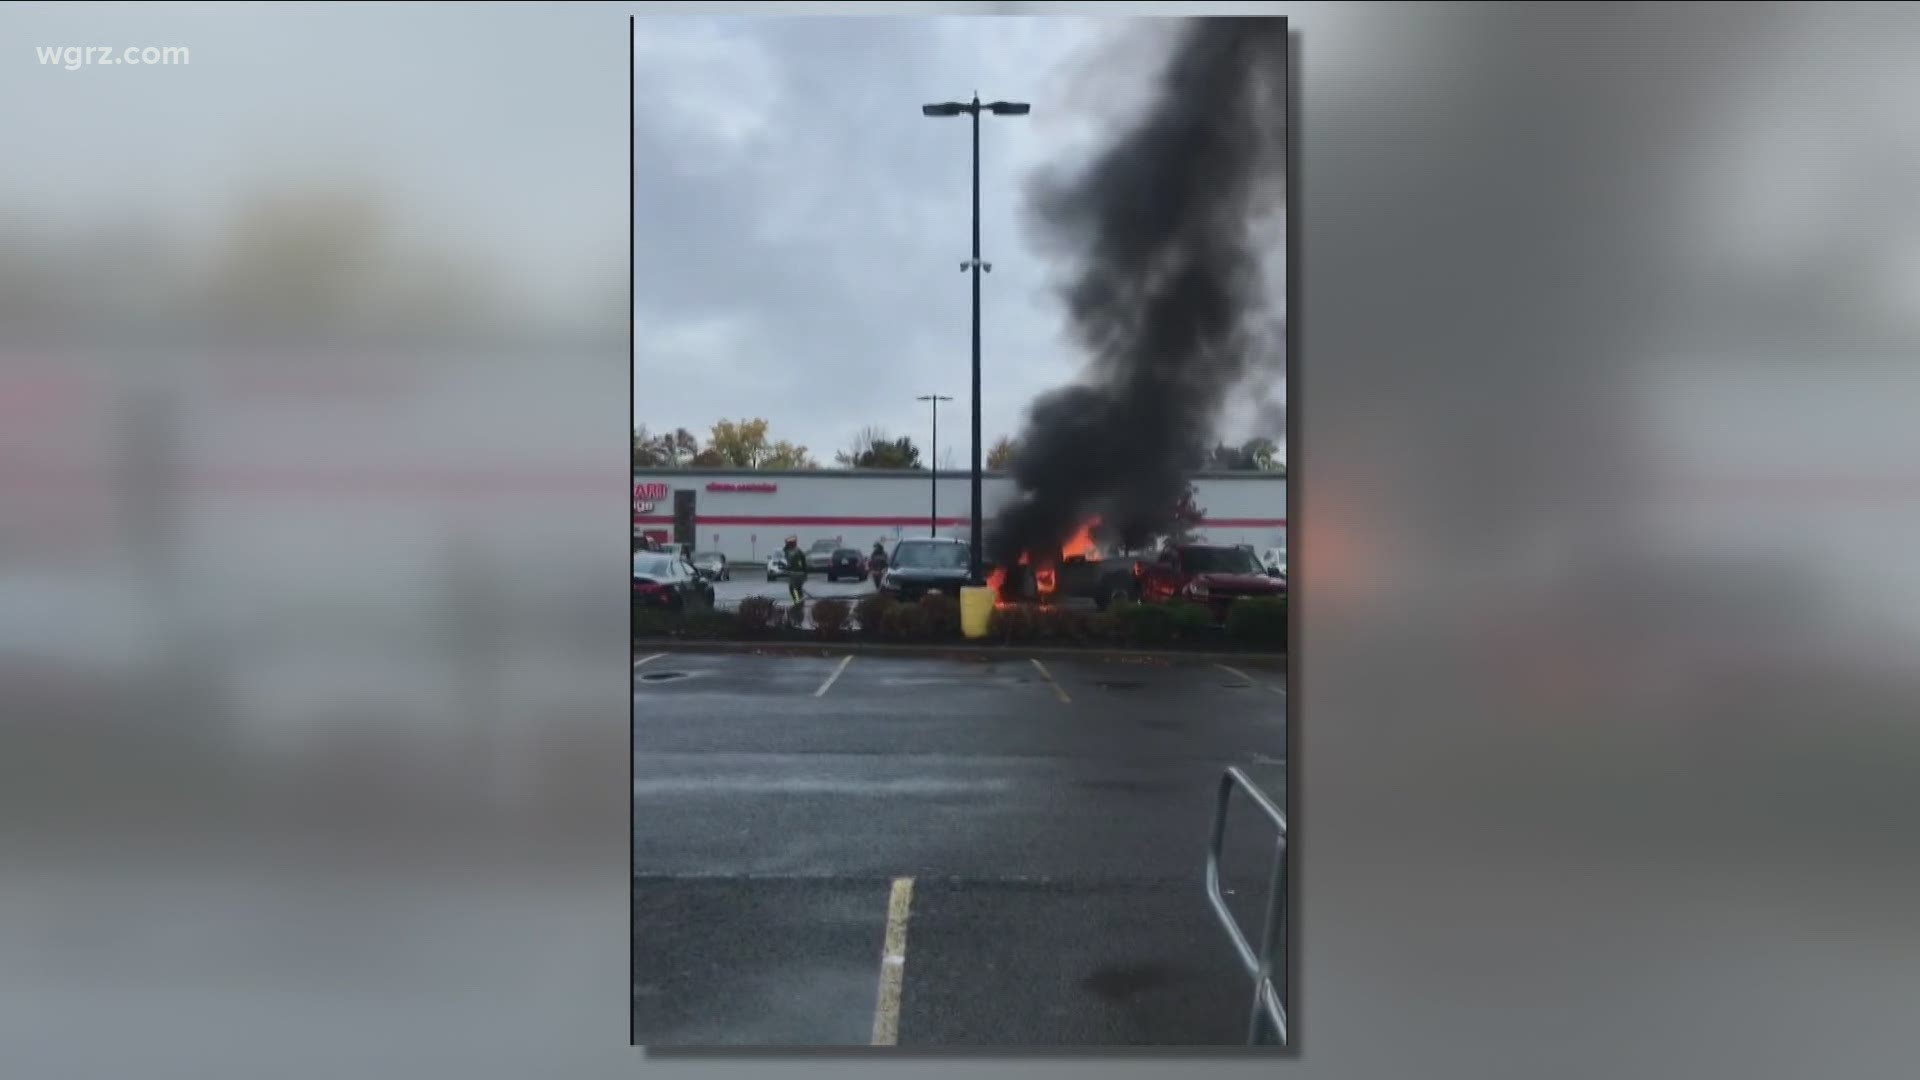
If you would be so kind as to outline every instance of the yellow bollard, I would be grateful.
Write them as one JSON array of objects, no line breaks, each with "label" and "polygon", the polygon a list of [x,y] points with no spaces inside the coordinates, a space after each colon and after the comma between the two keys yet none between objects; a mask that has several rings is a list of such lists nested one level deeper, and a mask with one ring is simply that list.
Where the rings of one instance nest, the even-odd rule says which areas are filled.
[{"label": "yellow bollard", "polygon": [[994,607],[996,592],[993,588],[967,586],[960,590],[960,612],[963,635],[969,639],[985,638],[989,632],[991,613]]}]

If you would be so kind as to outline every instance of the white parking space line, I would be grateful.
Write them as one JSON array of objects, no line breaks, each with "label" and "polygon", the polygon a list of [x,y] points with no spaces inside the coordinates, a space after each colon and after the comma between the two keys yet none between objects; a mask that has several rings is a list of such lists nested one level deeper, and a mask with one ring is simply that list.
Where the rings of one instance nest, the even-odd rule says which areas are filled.
[{"label": "white parking space line", "polygon": [[833,684],[850,663],[853,658],[853,654],[848,654],[815,692],[813,696],[817,698],[824,696]]},{"label": "white parking space line", "polygon": [[1215,667],[1242,680],[1250,686],[1260,686],[1284,697],[1286,693],[1285,689],[1275,684],[1262,683],[1240,670],[1221,663],[1215,663]]},{"label": "white parking space line", "polygon": [[890,893],[879,982],[878,996],[870,1044],[878,1046],[897,1045],[906,948],[906,931],[913,886],[912,877],[894,879]]},{"label": "white parking space line", "polygon": [[1255,680],[1240,670],[1224,664],[1216,663],[1214,666],[1225,672],[1238,678],[1250,686],[1255,685]]},{"label": "white parking space line", "polygon": [[645,665],[666,655],[665,653],[656,653],[634,661],[632,667],[637,669]]},{"label": "white parking space line", "polygon": [[1064,688],[1054,679],[1038,658],[1032,658],[1031,662],[1050,686],[1061,702],[1067,704],[1071,704],[1071,700]]}]

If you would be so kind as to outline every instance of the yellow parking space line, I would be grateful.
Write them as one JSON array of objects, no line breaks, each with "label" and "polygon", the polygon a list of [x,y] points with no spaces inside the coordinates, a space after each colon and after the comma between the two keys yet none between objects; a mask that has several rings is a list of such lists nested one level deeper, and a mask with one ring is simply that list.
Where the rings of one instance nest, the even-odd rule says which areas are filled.
[{"label": "yellow parking space line", "polygon": [[893,880],[889,900],[877,1002],[870,1044],[878,1046],[897,1045],[906,953],[906,933],[914,880],[910,876]]},{"label": "yellow parking space line", "polygon": [[1031,662],[1052,689],[1062,703],[1070,704],[1071,700],[1064,688],[1054,679],[1038,658],[1031,658]]},{"label": "yellow parking space line", "polygon": [[824,695],[850,663],[853,658],[853,654],[848,654],[815,692],[813,696],[818,698]]},{"label": "yellow parking space line", "polygon": [[653,661],[661,658],[667,654],[664,653],[656,653],[637,660],[633,662],[632,667],[637,669]]}]

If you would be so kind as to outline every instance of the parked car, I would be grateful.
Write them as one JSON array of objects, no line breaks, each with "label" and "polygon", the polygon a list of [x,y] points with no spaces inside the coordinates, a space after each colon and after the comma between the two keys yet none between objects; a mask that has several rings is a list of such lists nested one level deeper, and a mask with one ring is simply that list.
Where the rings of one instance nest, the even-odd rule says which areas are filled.
[{"label": "parked car", "polygon": [[1287,550],[1285,546],[1265,548],[1260,560],[1263,567],[1270,576],[1285,579],[1287,571]]},{"label": "parked car", "polygon": [[833,554],[841,545],[837,539],[822,538],[815,541],[810,545],[807,555],[809,571],[816,573],[826,571],[830,566]]},{"label": "parked car", "polygon": [[724,554],[716,551],[696,553],[690,561],[696,572],[709,581],[730,581],[730,566]]},{"label": "parked car", "polygon": [[680,610],[692,608],[712,608],[714,601],[714,588],[685,560],[669,554],[642,552],[634,555],[632,577],[632,601],[637,604]]},{"label": "parked car", "polygon": [[1244,598],[1285,596],[1285,579],[1269,577],[1257,558],[1245,548],[1193,544],[1170,546],[1154,562],[1142,564],[1139,591],[1143,602],[1156,603],[1183,601],[1209,606],[1217,620],[1224,620],[1233,601]]},{"label": "parked car", "polygon": [[914,601],[930,592],[943,592],[956,597],[969,578],[971,557],[969,546],[959,539],[927,537],[903,540],[895,546],[880,584],[881,592],[903,601]]},{"label": "parked car", "polygon": [[826,573],[827,582],[837,582],[844,578],[856,581],[863,579],[867,572],[865,556],[857,549],[842,547],[833,551]]}]

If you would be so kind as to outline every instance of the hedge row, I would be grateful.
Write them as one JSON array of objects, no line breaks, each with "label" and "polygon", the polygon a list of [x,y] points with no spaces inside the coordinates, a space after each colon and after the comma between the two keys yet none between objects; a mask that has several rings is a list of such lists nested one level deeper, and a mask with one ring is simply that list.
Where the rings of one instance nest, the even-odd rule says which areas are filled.
[{"label": "hedge row", "polygon": [[[1278,598],[1238,600],[1230,609],[1224,626],[1215,623],[1206,607],[1188,604],[1156,605],[1118,602],[1102,613],[1031,605],[1009,605],[993,610],[988,640],[1005,644],[1042,644],[1120,647],[1228,647],[1267,651],[1285,650],[1287,634],[1286,600]],[[823,599],[813,602],[808,629],[789,624],[789,605],[765,596],[748,597],[732,612],[701,611],[684,614],[636,607],[632,615],[633,637],[703,640],[873,641],[899,643],[963,642],[958,603],[951,597],[933,593],[918,603],[901,603],[882,595],[867,596],[850,606],[843,600]]]}]

